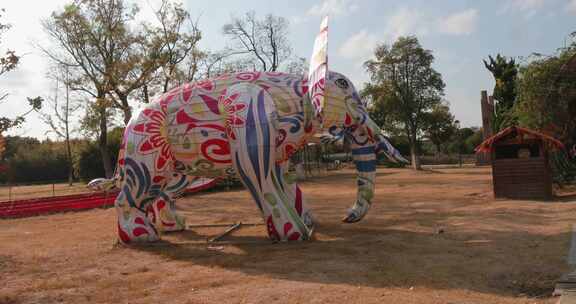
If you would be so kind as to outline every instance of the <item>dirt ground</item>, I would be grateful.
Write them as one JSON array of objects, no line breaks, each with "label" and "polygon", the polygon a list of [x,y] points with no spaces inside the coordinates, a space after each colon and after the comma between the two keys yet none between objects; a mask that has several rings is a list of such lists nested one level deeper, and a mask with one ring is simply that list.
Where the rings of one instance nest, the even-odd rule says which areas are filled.
[{"label": "dirt ground", "polygon": [[[162,242],[152,246],[127,247],[115,246],[115,211],[111,209],[52,215],[21,219],[0,220],[0,303],[349,303],[554,303],[559,299],[551,297],[554,281],[569,269],[565,262],[569,246],[571,225],[576,223],[576,200],[565,198],[552,203],[492,199],[490,171],[486,168],[440,169],[418,173],[403,169],[378,169],[377,188],[372,210],[361,223],[344,225],[340,220],[355,198],[354,171],[344,170],[303,183],[302,187],[319,223],[315,241],[275,244],[267,241],[264,226],[245,227],[226,238],[227,244],[207,246],[204,240],[221,232],[226,228],[195,228],[185,232],[165,235]],[[198,194],[179,200],[179,207],[191,224],[246,222],[260,222],[258,211],[245,190]]]}]

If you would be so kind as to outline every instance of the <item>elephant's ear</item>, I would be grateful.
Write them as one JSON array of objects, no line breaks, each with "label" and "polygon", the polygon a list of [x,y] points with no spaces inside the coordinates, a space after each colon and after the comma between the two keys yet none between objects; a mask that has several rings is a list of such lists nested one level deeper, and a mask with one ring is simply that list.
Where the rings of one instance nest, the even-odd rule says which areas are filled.
[{"label": "elephant's ear", "polygon": [[309,88],[308,93],[313,106],[316,118],[321,118],[323,109],[325,105],[325,85],[328,69],[327,65],[328,61],[327,53],[328,31],[328,17],[326,16],[322,21],[320,28],[320,32],[316,37],[312,55],[310,62],[308,77],[308,82]]}]

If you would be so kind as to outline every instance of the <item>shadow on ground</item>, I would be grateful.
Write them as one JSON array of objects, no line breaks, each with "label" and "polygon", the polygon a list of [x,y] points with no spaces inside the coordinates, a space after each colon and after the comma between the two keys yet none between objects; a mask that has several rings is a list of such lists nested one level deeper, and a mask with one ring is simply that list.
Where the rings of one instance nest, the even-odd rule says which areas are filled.
[{"label": "shadow on ground", "polygon": [[[347,284],[355,286],[384,287],[426,287],[434,289],[463,289],[509,296],[548,297],[552,294],[555,280],[565,271],[563,259],[567,252],[569,233],[550,235],[532,234],[525,231],[499,231],[497,227],[474,232],[457,225],[419,231],[411,231],[394,227],[410,222],[429,222],[429,215],[416,213],[408,220],[395,221],[371,219],[364,223],[350,225],[331,222],[322,223],[317,228],[316,241],[273,244],[264,237],[263,227],[254,235],[229,235],[225,240],[234,244],[224,244],[224,248],[232,246],[240,249],[241,253],[231,253],[222,248],[213,249],[201,244],[207,237],[192,231],[170,235],[168,240],[152,246],[140,246],[135,248],[173,260],[183,261],[193,264],[224,268],[252,275],[267,276],[285,280],[331,284]],[[537,214],[528,219],[519,216],[520,222],[537,220]],[[550,252],[550,248],[563,249]]]}]

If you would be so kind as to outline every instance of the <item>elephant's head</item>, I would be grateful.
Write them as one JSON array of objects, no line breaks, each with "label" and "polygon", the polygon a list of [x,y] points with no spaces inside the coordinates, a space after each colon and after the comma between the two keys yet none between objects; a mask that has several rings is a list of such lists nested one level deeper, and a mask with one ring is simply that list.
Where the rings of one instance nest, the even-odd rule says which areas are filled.
[{"label": "elephant's head", "polygon": [[357,182],[358,190],[356,202],[342,221],[350,223],[359,221],[367,214],[374,194],[374,184],[376,165],[376,157],[378,153],[385,153],[392,161],[406,161],[384,136],[381,129],[370,119],[367,112],[366,105],[362,102],[356,89],[350,80],[344,75],[328,70],[327,46],[328,28],[327,19],[324,19],[321,25],[319,34],[316,39],[312,56],[310,62],[310,68],[308,76],[308,83],[310,87],[308,93],[310,102],[314,111],[315,118],[319,124],[321,132],[328,138],[335,140],[346,137],[351,144],[353,158],[358,172]]},{"label": "elephant's head", "polygon": [[359,221],[368,213],[374,193],[374,183],[377,159],[378,154],[383,153],[392,161],[408,162],[389,142],[378,125],[371,120],[366,108],[352,82],[345,76],[336,72],[328,72],[325,84],[325,97],[323,109],[317,111],[324,135],[324,140],[337,140],[345,137],[350,144],[352,154],[357,170],[357,184],[358,188],[356,202],[342,221],[350,223]]}]

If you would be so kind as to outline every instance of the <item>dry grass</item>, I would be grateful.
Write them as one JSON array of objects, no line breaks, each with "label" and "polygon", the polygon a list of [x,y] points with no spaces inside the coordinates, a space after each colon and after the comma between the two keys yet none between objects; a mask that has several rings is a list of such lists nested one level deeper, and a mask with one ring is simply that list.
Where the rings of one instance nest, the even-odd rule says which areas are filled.
[{"label": "dry grass", "polygon": [[[492,200],[489,170],[481,168],[439,169],[420,173],[399,169],[378,171],[376,197],[371,212],[363,222],[351,225],[339,223],[341,218],[355,198],[353,171],[330,172],[328,176],[303,184],[303,190],[319,222],[314,241],[272,245],[266,240],[264,226],[244,227],[226,239],[237,244],[213,248],[202,243],[206,238],[216,235],[226,228],[198,228],[184,232],[165,235],[163,241],[152,246],[124,247],[115,245],[115,211],[111,209],[61,214],[22,219],[0,220],[0,303],[250,303],[554,303],[558,300],[550,297],[555,279],[569,269],[564,260],[568,251],[571,225],[575,222],[576,207],[569,198],[550,203],[523,201]],[[245,190],[199,194],[182,199],[179,206],[191,224],[245,222],[260,221],[255,205]]]}]

